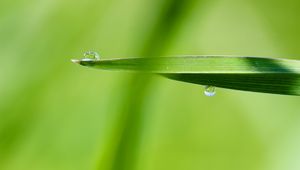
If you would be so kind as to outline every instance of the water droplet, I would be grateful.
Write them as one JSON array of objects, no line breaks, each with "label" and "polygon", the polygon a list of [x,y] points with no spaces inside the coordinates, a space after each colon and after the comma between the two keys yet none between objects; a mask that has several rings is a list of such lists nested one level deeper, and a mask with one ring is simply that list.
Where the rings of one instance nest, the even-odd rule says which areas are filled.
[{"label": "water droplet", "polygon": [[204,87],[206,88],[205,89],[204,93],[205,95],[210,97],[215,95],[216,94],[215,87],[213,86],[208,85]]},{"label": "water droplet", "polygon": [[96,52],[92,51],[88,51],[84,53],[84,59],[81,60],[88,61],[99,60],[100,59],[100,55]]}]

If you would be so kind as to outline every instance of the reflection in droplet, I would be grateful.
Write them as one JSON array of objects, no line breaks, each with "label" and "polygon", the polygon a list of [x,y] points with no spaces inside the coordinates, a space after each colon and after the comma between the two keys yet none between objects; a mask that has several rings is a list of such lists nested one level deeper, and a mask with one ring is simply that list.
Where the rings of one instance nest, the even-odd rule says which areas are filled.
[{"label": "reflection in droplet", "polygon": [[81,59],[86,61],[95,60],[99,60],[100,59],[100,55],[96,52],[92,51],[88,51],[84,53],[84,59]]},{"label": "reflection in droplet", "polygon": [[216,94],[215,87],[213,86],[208,85],[204,87],[206,88],[205,89],[204,93],[205,95],[210,97],[215,95]]}]

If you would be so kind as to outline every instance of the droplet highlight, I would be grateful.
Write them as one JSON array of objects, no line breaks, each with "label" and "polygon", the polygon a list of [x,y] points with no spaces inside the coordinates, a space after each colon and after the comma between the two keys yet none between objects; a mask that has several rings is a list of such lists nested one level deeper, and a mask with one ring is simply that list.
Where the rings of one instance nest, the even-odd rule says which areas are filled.
[{"label": "droplet highlight", "polygon": [[91,61],[100,60],[100,55],[96,52],[92,51],[88,51],[84,53],[84,58],[81,60],[86,61]]},{"label": "droplet highlight", "polygon": [[208,85],[204,87],[206,88],[205,89],[204,94],[209,97],[211,97],[215,95],[216,94],[215,87],[213,86]]}]

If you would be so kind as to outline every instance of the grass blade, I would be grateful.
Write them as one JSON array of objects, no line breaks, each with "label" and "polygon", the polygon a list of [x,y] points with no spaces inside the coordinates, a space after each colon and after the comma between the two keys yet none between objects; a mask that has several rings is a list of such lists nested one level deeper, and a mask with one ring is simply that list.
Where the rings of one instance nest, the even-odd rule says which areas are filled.
[{"label": "grass blade", "polygon": [[291,95],[300,95],[300,61],[296,60],[281,59],[275,58],[245,57],[219,56],[184,56],[180,57],[167,57],[145,58],[109,59],[111,60],[89,60],[91,61],[78,60],[74,61],[81,65],[89,67],[108,70],[137,71],[153,73],[159,74],[171,79],[197,84],[205,85],[209,85],[226,88],[240,90],[269,93]]}]

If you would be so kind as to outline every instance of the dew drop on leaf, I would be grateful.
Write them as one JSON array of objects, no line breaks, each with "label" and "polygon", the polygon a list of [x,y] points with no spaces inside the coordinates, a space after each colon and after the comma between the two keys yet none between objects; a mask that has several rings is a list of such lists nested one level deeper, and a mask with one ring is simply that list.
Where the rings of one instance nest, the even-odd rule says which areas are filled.
[{"label": "dew drop on leaf", "polygon": [[205,95],[210,97],[215,95],[216,94],[215,87],[213,86],[208,85],[204,87],[206,88],[205,89],[204,93]]},{"label": "dew drop on leaf", "polygon": [[96,52],[92,51],[88,51],[84,53],[84,59],[81,59],[86,61],[95,60],[99,60],[100,59],[100,55]]}]

